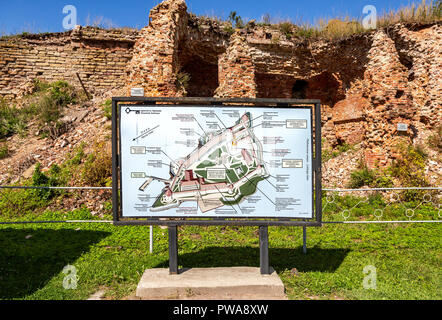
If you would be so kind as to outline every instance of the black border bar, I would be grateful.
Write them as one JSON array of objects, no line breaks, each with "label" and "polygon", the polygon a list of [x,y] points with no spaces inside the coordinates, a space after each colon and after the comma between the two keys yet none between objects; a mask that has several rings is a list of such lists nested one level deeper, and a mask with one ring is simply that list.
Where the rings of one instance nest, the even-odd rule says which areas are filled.
[{"label": "black border bar", "polygon": [[[234,98],[220,99],[216,98],[184,97],[113,97],[112,102],[112,185],[113,213],[114,225],[119,226],[151,225],[172,226],[190,225],[207,226],[217,226],[221,225],[230,226],[303,226],[318,227],[322,226],[322,175],[321,116],[321,100],[316,100],[292,99]],[[314,219],[306,221],[294,220],[283,218],[279,219],[263,220],[247,218],[222,218],[209,220],[190,218],[171,218],[167,220],[156,218],[149,218],[146,220],[134,220],[133,218],[125,220],[120,220],[120,170],[119,117],[119,103],[127,103],[129,102],[147,104],[175,104],[180,105],[193,104],[213,106],[217,106],[237,104],[250,104],[254,106],[260,106],[291,107],[314,106],[314,143],[314,155],[312,172],[314,177]]]}]

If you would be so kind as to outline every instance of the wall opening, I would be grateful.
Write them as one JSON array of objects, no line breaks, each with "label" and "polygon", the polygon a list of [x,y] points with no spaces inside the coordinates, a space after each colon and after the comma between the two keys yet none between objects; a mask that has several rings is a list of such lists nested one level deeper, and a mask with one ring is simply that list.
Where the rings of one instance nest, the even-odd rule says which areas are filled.
[{"label": "wall opening", "polygon": [[303,80],[296,80],[292,88],[292,98],[297,99],[306,99],[307,97],[307,89],[309,84],[307,81]]},{"label": "wall opening", "polygon": [[181,72],[188,75],[188,81],[186,85],[187,96],[192,97],[214,97],[215,91],[219,86],[218,71],[218,64],[213,64],[206,61],[197,56],[193,56],[185,60],[186,62],[181,69],[180,73]]},{"label": "wall opening", "polygon": [[396,93],[395,97],[396,99],[400,99],[405,93],[405,91],[403,90],[397,90]]}]

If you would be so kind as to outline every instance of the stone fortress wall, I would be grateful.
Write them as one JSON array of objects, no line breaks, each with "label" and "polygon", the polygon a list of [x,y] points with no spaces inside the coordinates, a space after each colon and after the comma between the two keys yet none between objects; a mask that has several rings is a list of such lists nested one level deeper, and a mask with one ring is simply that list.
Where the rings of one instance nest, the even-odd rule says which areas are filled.
[{"label": "stone fortress wall", "polygon": [[[151,10],[149,18],[149,25],[141,30],[102,30],[91,28],[79,28],[67,33],[0,38],[0,97],[14,97],[20,95],[26,82],[35,78],[50,81],[64,79],[75,83],[77,71],[91,92],[124,86],[127,93],[134,87],[143,87],[147,96],[239,97],[260,98],[294,98],[321,99],[323,106],[323,136],[331,145],[363,143],[366,164],[387,166],[395,156],[394,146],[400,141],[411,143],[423,132],[442,124],[442,22],[423,25],[400,24],[339,40],[313,40],[298,38],[289,38],[276,28],[251,22],[244,28],[228,32],[218,21],[194,16],[188,12],[185,0],[166,0]],[[397,132],[397,123],[408,123],[408,132]],[[185,86],[181,83],[183,73],[189,77]]]},{"label": "stone fortress wall", "polygon": [[72,31],[60,33],[13,36],[0,38],[0,96],[9,99],[13,99],[25,93],[27,83],[36,79],[50,82],[60,80],[65,80],[75,85],[81,86],[76,74],[77,72],[88,90],[93,93],[99,90],[104,90],[124,85],[126,74],[126,67],[132,57],[132,49],[138,37],[138,30],[105,30],[89,27],[84,28],[78,27]]}]

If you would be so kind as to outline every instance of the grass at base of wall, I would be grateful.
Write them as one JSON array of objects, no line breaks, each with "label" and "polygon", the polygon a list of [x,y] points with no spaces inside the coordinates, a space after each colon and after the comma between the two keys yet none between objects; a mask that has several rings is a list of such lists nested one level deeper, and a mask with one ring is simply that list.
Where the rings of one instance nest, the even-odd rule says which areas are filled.
[{"label": "grass at base of wall", "polygon": [[[302,254],[302,229],[293,227],[270,228],[270,263],[278,273],[285,286],[289,299],[441,299],[441,270],[440,235],[441,225],[376,225],[364,226],[330,225],[321,228],[308,228],[308,255]],[[28,225],[0,226],[0,276],[2,284],[0,288],[0,299],[87,299],[91,294],[104,289],[108,299],[120,299],[134,294],[137,285],[146,268],[168,268],[168,241],[167,230],[154,227],[154,253],[149,255],[149,227],[117,227],[106,224],[88,224],[46,225]],[[259,266],[259,245],[257,227],[180,227],[179,232],[179,267],[208,267]],[[63,281],[70,273],[63,273],[63,268],[68,265],[75,266],[78,278],[77,288],[68,290],[63,287]],[[377,289],[363,289],[364,270],[368,265],[376,268]],[[85,219],[87,213],[76,213]]]}]

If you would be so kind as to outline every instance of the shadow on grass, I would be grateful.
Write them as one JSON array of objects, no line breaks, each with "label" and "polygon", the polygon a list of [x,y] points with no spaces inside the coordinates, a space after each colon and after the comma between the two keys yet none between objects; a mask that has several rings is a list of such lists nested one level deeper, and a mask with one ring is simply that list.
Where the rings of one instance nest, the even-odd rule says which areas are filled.
[{"label": "shadow on grass", "polygon": [[0,299],[15,299],[22,298],[33,293],[40,288],[44,287],[54,276],[61,272],[66,265],[74,263],[81,255],[89,250],[91,246],[111,234],[106,232],[44,229],[40,230],[30,229],[11,229],[0,229]]},{"label": "shadow on grass", "polygon": [[[300,272],[324,272],[331,273],[336,271],[350,251],[349,249],[335,249],[309,248],[306,256],[302,251],[302,247],[293,249],[283,248],[269,248],[269,254],[270,264],[278,273],[295,268]],[[206,268],[247,266],[252,267],[259,267],[260,256],[259,255],[259,248],[249,247],[208,247],[199,251],[185,254],[179,254],[178,260],[178,264],[186,268]],[[168,268],[168,260],[166,260],[156,266],[156,268]]]}]

